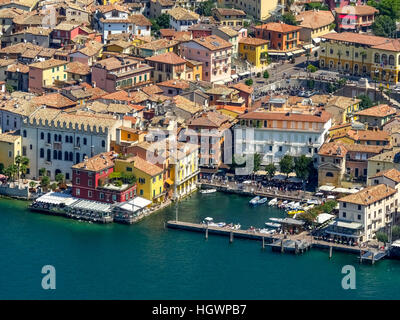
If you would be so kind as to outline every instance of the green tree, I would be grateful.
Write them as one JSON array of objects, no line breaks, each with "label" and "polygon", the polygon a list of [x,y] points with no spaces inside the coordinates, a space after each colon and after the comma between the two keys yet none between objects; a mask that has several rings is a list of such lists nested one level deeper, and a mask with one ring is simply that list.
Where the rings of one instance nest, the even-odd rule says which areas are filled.
[{"label": "green tree", "polygon": [[251,79],[247,79],[245,82],[245,83],[247,86],[251,86],[253,84],[253,80]]},{"label": "green tree", "polygon": [[277,169],[276,168],[274,164],[272,163],[268,164],[265,168],[265,169],[267,173],[268,179],[271,180],[274,176]]},{"label": "green tree", "polygon": [[392,230],[392,234],[393,240],[399,239],[400,237],[400,226],[396,226],[398,225],[394,226],[393,226]]},{"label": "green tree", "polygon": [[15,179],[18,174],[18,167],[14,164],[12,164],[4,170],[5,175],[8,176],[8,177],[11,181],[15,181]]},{"label": "green tree", "polygon": [[45,168],[41,168],[40,170],[39,168],[39,176],[41,177],[46,176],[46,172],[47,172]]},{"label": "green tree", "polygon": [[374,0],[370,0],[369,2],[368,0],[368,5],[372,6],[378,9],[379,11],[378,17],[379,16],[388,16],[394,20],[398,20],[400,17],[400,2],[397,0],[380,0],[379,2]]},{"label": "green tree", "polygon": [[50,185],[50,189],[53,191],[56,191],[58,187],[58,184],[57,183],[53,183]]},{"label": "green tree", "polygon": [[388,241],[388,235],[386,233],[382,232],[377,232],[376,235],[377,240],[381,242],[387,243]]},{"label": "green tree", "polygon": [[318,69],[316,66],[315,66],[311,64],[310,63],[307,67],[307,70],[312,73],[313,73],[319,70]]},{"label": "green tree", "polygon": [[373,33],[377,36],[387,37],[394,38],[396,35],[396,21],[389,16],[383,15],[376,17],[375,21],[372,26]]},{"label": "green tree", "polygon": [[288,12],[288,13],[283,14],[282,19],[283,22],[290,25],[296,26],[298,25],[298,21],[297,23],[296,18],[292,13]]},{"label": "green tree", "polygon": [[254,166],[253,171],[255,172],[259,171],[261,164],[262,160],[262,156],[258,153],[255,153],[254,156]]},{"label": "green tree", "polygon": [[205,2],[202,2],[198,7],[196,11],[199,14],[203,16],[212,16],[212,9],[214,6],[214,5],[213,1],[209,0]]},{"label": "green tree", "polygon": [[34,181],[30,181],[29,184],[29,186],[31,189],[35,188],[36,184],[36,182]]},{"label": "green tree", "polygon": [[329,11],[329,7],[325,4],[318,2],[312,2],[310,3],[306,3],[305,6],[305,10],[307,11],[316,9],[317,10]]},{"label": "green tree", "polygon": [[135,183],[136,181],[136,177],[131,173],[122,172],[121,174],[121,178],[124,183],[131,185]]},{"label": "green tree", "polygon": [[267,70],[265,70],[263,74],[263,76],[266,80],[267,79],[269,78],[269,74]]},{"label": "green tree", "polygon": [[310,162],[312,162],[311,158],[304,156],[306,155],[302,155],[299,157],[294,158],[294,168],[293,168],[295,172],[297,177],[305,181],[307,181],[310,173],[309,168],[310,170]]},{"label": "green tree", "polygon": [[50,178],[47,176],[42,176],[40,183],[40,185],[46,192],[50,184]]},{"label": "green tree", "polygon": [[12,85],[11,87],[11,85],[7,83],[5,86],[7,92],[10,93],[14,92],[14,89]]},{"label": "green tree", "polygon": [[371,107],[373,106],[373,102],[372,101],[369,97],[370,96],[366,95],[362,94],[363,95],[358,95],[360,96],[356,97],[362,101],[359,103],[360,110],[366,109]]},{"label": "green tree", "polygon": [[280,168],[280,172],[281,172],[287,175],[287,178],[292,171],[293,173],[294,166],[294,162],[293,157],[289,155],[285,155],[280,161],[279,164]]},{"label": "green tree", "polygon": [[55,179],[59,185],[64,183],[65,182],[65,178],[64,174],[60,173],[58,173],[55,177]]},{"label": "green tree", "polygon": [[21,175],[24,176],[26,175],[27,169],[29,165],[29,159],[26,157],[18,155],[18,156],[15,157],[15,164],[17,167],[17,172],[18,180],[19,180]]}]

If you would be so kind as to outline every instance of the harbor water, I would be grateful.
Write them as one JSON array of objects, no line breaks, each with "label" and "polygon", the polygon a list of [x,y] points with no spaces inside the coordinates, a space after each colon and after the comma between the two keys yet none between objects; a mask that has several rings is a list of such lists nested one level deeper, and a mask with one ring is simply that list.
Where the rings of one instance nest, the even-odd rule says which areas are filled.
[{"label": "harbor water", "polygon": [[[400,261],[384,260],[374,265],[360,265],[356,255],[334,252],[332,259],[328,258],[328,251],[313,249],[301,255],[273,253],[269,248],[262,250],[260,242],[235,239],[232,244],[227,243],[229,238],[211,235],[205,240],[204,234],[164,228],[164,221],[175,219],[176,211],[173,205],[133,225],[121,225],[117,224],[99,225],[29,212],[27,202],[0,199],[0,299],[400,299]],[[198,223],[208,216],[213,217],[215,222],[240,223],[242,228],[263,227],[270,217],[285,217],[285,212],[265,205],[252,208],[247,204],[251,198],[220,193],[206,194],[197,193],[180,203],[178,209],[179,220]],[[41,271],[44,265],[53,265],[56,270],[56,290],[43,290],[41,284],[43,275]],[[354,265],[356,272],[356,290],[343,290],[341,283],[344,276],[341,272],[344,265]]]}]

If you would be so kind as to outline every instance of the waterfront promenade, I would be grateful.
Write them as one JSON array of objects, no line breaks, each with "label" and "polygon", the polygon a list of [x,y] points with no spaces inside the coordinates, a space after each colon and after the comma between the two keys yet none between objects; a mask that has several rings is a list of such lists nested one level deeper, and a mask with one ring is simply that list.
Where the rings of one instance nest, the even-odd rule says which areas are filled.
[{"label": "waterfront promenade", "polygon": [[261,184],[254,181],[251,183],[239,183],[236,181],[225,181],[218,179],[199,179],[199,183],[202,189],[207,189],[214,188],[221,192],[241,194],[243,195],[254,196],[254,195],[259,196],[271,198],[278,198],[279,200],[283,200],[300,201],[306,199],[310,199],[314,198],[313,193],[305,191],[299,190],[287,190],[285,189],[281,190],[278,188],[264,186]]}]

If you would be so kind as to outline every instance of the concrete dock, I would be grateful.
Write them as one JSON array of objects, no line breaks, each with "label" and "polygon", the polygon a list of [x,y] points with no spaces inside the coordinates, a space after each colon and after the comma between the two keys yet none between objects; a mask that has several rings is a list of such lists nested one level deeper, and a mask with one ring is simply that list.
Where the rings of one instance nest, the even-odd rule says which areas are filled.
[{"label": "concrete dock", "polygon": [[[214,234],[229,237],[229,243],[233,242],[235,238],[262,241],[262,247],[264,248],[268,246],[275,252],[286,252],[298,254],[305,252],[312,248],[328,250],[329,254],[329,258],[332,258],[334,251],[339,252],[344,252],[358,255],[361,262],[366,261],[373,263],[386,257],[387,253],[384,251],[377,251],[367,247],[362,248],[355,246],[351,246],[337,243],[315,240],[312,236],[308,234],[290,235],[286,236],[282,234],[267,234],[250,230],[234,230],[225,227],[211,226],[203,224],[171,220],[166,222],[166,227],[170,228],[195,232],[204,233],[206,240],[209,234]],[[370,253],[374,250],[374,254]]]}]

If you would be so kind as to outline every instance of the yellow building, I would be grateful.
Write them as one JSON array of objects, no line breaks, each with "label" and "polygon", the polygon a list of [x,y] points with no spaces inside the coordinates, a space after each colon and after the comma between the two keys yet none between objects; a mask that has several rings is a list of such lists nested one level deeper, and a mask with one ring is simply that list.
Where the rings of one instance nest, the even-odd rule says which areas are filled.
[{"label": "yellow building", "polygon": [[330,33],[321,37],[324,41],[321,43],[320,56],[320,67],[336,71],[343,71],[350,74],[368,76],[383,82],[398,83],[400,76],[400,52],[398,48],[400,47],[400,40],[361,34],[354,35],[351,31],[342,33]]},{"label": "yellow building", "polygon": [[268,41],[263,39],[255,38],[242,38],[239,42],[239,54],[240,58],[246,60],[252,64],[255,68],[261,68],[266,67],[268,63],[267,59],[268,47]]},{"label": "yellow building", "polygon": [[44,91],[44,88],[54,86],[57,81],[67,81],[67,74],[66,70],[68,61],[63,60],[51,59],[47,60],[35,63],[29,65],[29,88],[31,92],[40,93]]},{"label": "yellow building", "polygon": [[5,168],[15,163],[15,157],[22,154],[22,148],[21,150],[22,143],[22,139],[20,135],[15,132],[8,132],[0,134],[0,164],[3,164]]},{"label": "yellow building", "polygon": [[202,81],[202,62],[193,60],[187,60],[186,58],[186,80],[191,81],[195,80],[196,81]]},{"label": "yellow building", "polygon": [[137,190],[136,194],[139,196],[154,202],[161,202],[165,195],[164,190],[163,169],[137,156],[124,159],[116,159],[114,171],[118,172],[122,172],[129,173],[133,174],[136,178]]},{"label": "yellow building", "polygon": [[312,39],[319,38],[322,36],[331,32],[332,25],[335,20],[334,16],[331,11],[319,10],[309,10],[298,13],[295,17],[301,28],[300,33],[300,41],[311,42]]},{"label": "yellow building", "polygon": [[[237,8],[243,10],[248,14],[252,16],[258,20],[262,20],[264,21],[270,17],[271,17],[271,13],[275,12],[276,14],[280,13],[283,14],[285,6],[287,1],[285,0],[248,0],[244,1],[224,0],[217,0],[219,6],[232,7]],[[277,6],[280,5],[280,7]]]},{"label": "yellow building", "polygon": [[176,153],[170,153],[170,178],[173,182],[174,193],[173,194],[174,199],[179,199],[184,197],[197,189],[197,182],[199,170],[198,165],[198,145],[194,144],[178,142],[177,145],[177,149]]}]

